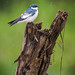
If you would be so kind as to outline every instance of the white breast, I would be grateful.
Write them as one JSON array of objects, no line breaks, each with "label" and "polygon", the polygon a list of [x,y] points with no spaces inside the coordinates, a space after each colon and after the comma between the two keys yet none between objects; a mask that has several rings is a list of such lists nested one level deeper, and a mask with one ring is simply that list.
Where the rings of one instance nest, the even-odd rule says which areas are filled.
[{"label": "white breast", "polygon": [[37,18],[38,14],[38,9],[34,15],[29,17],[26,19],[25,18],[25,22],[32,22]]}]

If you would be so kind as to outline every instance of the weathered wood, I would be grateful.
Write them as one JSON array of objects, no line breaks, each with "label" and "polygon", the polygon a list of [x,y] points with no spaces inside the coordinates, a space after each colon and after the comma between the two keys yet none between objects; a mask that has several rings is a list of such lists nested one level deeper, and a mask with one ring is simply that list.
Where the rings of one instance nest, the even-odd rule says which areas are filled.
[{"label": "weathered wood", "polygon": [[56,16],[56,17],[52,23],[50,27],[50,29],[41,30],[42,24],[43,23],[38,23],[36,24],[32,23],[28,23],[26,26],[24,37],[23,43],[20,56],[14,61],[17,62],[18,60],[18,64],[15,75],[47,75],[46,73],[48,68],[50,64],[50,60],[52,52],[56,42],[58,36],[62,30],[65,26],[65,23],[67,19],[68,15],[68,13],[66,12],[60,11],[59,10]]}]

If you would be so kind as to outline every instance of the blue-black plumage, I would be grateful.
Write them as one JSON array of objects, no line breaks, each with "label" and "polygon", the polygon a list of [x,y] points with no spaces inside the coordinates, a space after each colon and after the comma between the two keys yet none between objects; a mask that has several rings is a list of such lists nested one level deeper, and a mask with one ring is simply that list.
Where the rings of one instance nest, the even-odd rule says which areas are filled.
[{"label": "blue-black plumage", "polygon": [[34,4],[30,5],[30,6],[24,13],[20,15],[21,16],[16,19],[8,23],[10,26],[11,26],[18,23],[25,22],[33,22],[36,18],[38,15],[38,6],[35,4]]}]

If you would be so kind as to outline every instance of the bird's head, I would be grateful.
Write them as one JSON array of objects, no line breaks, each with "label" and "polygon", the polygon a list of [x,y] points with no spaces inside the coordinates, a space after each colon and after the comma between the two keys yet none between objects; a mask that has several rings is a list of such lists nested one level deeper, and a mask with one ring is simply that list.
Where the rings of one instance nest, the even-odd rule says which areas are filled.
[{"label": "bird's head", "polygon": [[32,9],[36,9],[37,10],[39,6],[35,5],[37,4],[34,4],[30,5],[31,10]]}]

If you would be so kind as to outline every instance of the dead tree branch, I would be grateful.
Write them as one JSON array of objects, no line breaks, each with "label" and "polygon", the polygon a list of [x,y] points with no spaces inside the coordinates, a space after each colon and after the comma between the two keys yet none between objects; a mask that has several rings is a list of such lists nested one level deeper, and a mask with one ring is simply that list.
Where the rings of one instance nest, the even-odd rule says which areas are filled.
[{"label": "dead tree branch", "polygon": [[55,18],[50,27],[50,29],[41,30],[42,24],[43,23],[35,23],[37,24],[32,23],[28,23],[26,26],[24,37],[23,43],[20,56],[14,61],[17,62],[18,60],[18,64],[15,75],[47,75],[46,73],[48,68],[50,64],[50,60],[53,49],[55,45],[57,39],[60,33],[65,26],[66,21],[68,16],[68,13],[67,12],[59,11],[58,12]]}]

